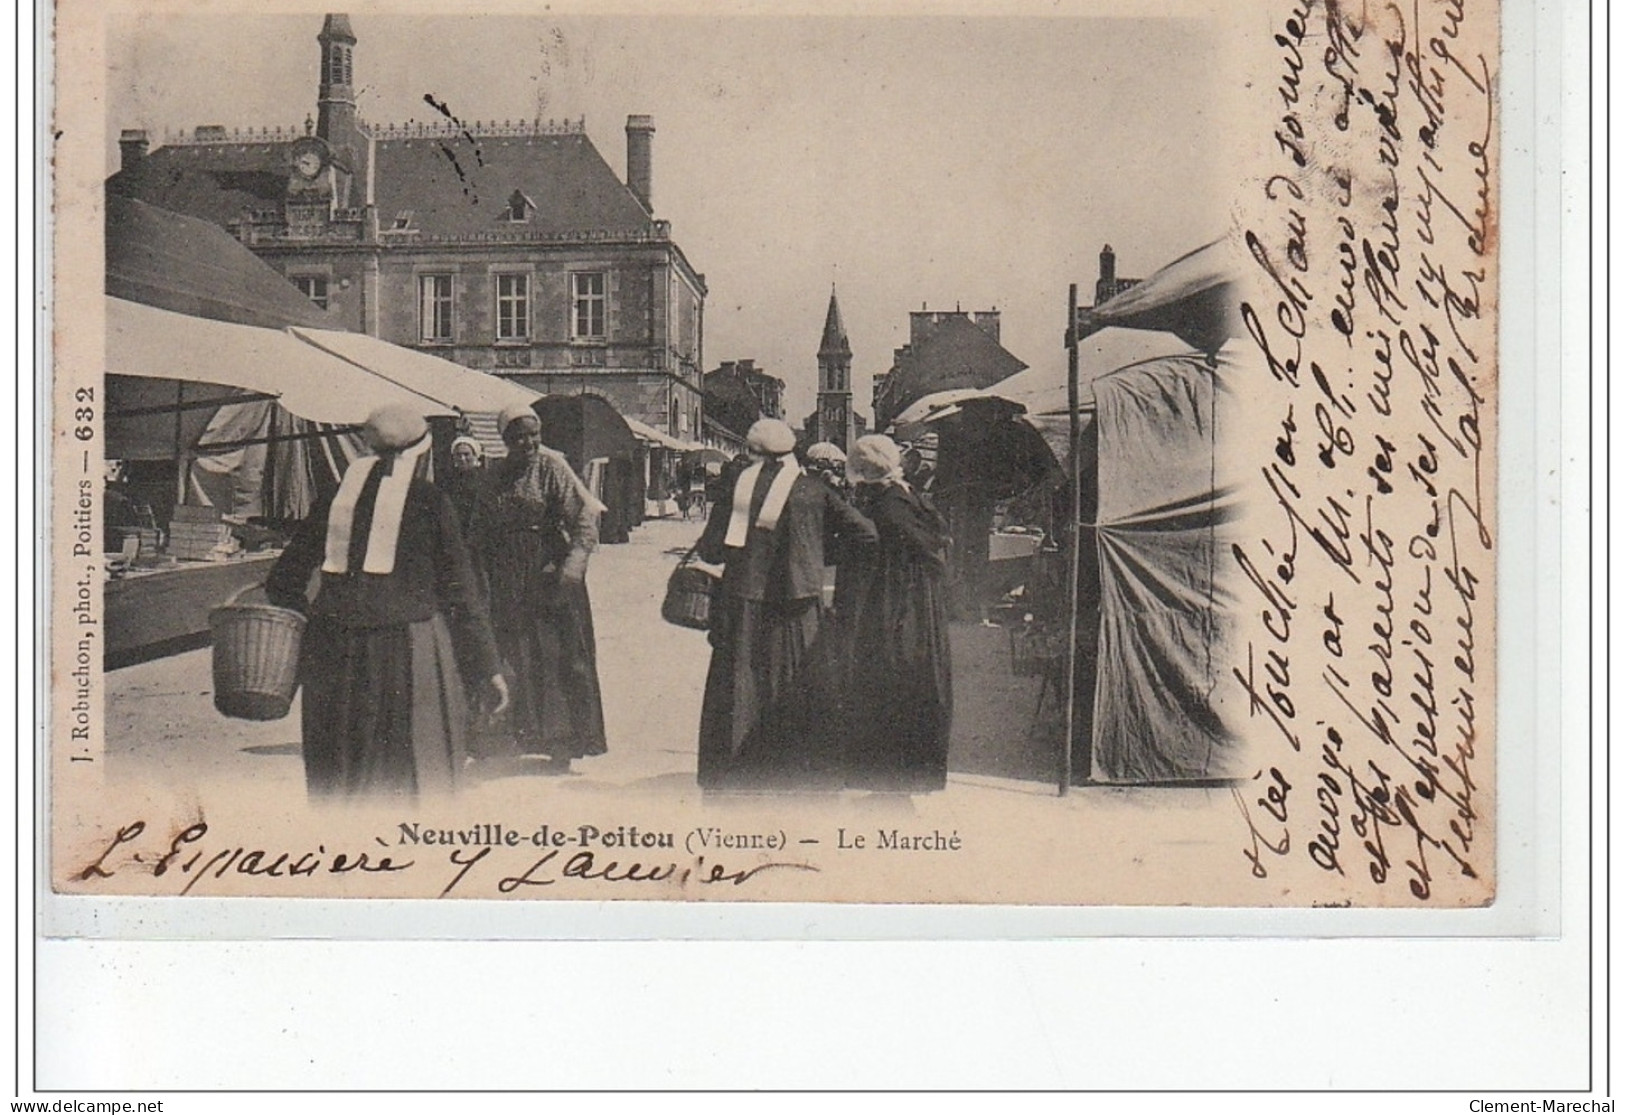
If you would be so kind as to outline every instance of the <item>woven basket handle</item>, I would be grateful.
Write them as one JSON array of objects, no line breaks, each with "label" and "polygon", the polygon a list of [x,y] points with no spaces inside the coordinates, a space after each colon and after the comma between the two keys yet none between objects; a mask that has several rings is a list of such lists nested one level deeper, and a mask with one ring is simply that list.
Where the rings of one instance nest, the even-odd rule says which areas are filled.
[{"label": "woven basket handle", "polygon": [[234,592],[222,603],[221,607],[230,607],[236,604],[242,596],[256,589],[262,589],[266,586],[264,581],[256,584],[248,584],[241,587]]}]

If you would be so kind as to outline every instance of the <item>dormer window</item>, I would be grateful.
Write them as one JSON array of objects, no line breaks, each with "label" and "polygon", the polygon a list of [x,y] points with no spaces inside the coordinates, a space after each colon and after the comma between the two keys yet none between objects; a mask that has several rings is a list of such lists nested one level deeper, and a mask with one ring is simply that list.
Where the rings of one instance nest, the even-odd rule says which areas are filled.
[{"label": "dormer window", "polygon": [[523,223],[528,221],[532,212],[536,209],[535,203],[521,191],[516,189],[508,200],[504,219],[511,223]]},{"label": "dormer window", "polygon": [[408,209],[398,212],[391,225],[391,231],[404,231],[410,229],[415,215],[413,210]]}]

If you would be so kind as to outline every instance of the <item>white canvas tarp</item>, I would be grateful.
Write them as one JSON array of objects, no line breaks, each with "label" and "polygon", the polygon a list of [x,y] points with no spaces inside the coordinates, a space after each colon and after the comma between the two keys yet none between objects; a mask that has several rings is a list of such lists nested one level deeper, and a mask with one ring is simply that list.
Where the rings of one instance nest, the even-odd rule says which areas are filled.
[{"label": "white canvas tarp", "polygon": [[358,370],[406,391],[429,403],[463,413],[497,414],[512,404],[527,405],[540,397],[538,392],[505,378],[465,368],[436,356],[397,345],[365,334],[294,326],[289,330],[294,336],[353,365]]},{"label": "white canvas tarp", "polygon": [[1145,361],[1101,377],[1095,384],[1099,498],[1095,533],[1100,565],[1100,626],[1093,730],[1094,778],[1114,782],[1184,781],[1234,776],[1237,745],[1225,730],[1213,700],[1226,664],[1234,598],[1225,573],[1223,526],[1235,511],[1235,491],[1225,483],[1216,444],[1229,400],[1228,361],[1192,354]]},{"label": "white canvas tarp", "polygon": [[[388,403],[405,403],[426,416],[450,416],[455,408],[404,387],[281,330],[210,320],[109,297],[106,303],[106,370],[111,374],[239,388],[276,397],[282,408],[306,420],[340,425],[362,423],[373,408]],[[472,374],[447,364],[452,371]]]}]

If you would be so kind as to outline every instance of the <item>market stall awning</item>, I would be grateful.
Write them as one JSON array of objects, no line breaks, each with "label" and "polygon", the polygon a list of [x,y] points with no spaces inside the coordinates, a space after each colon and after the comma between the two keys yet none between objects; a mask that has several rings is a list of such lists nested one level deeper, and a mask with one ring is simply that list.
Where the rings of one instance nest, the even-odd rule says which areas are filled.
[{"label": "market stall awning", "polygon": [[1222,238],[1189,252],[1134,286],[1093,308],[1080,308],[1077,319],[1081,337],[1109,327],[1169,332],[1202,352],[1216,352],[1228,338],[1241,335],[1236,287],[1239,268],[1231,241]]},{"label": "market stall awning", "polygon": [[681,452],[687,452],[703,448],[699,443],[687,442],[669,435],[635,419],[623,416],[629,428],[638,439],[659,447]]},{"label": "market stall awning", "polygon": [[338,327],[337,317],[308,299],[282,275],[262,261],[220,226],[107,192],[105,219],[105,294],[188,315],[244,325],[279,328],[296,325],[324,328]]},{"label": "market stall awning", "polygon": [[289,331],[300,340],[418,397],[447,409],[464,413],[499,413],[511,404],[527,405],[540,397],[538,392],[510,380],[495,375],[472,370],[433,355],[397,345],[366,334],[297,327]]},{"label": "market stall awning", "polygon": [[894,426],[901,427],[930,421],[958,412],[952,409],[969,400],[997,396],[997,392],[972,388],[960,388],[934,392],[918,398],[897,415],[893,422]]},{"label": "market stall awning", "polygon": [[379,405],[398,403],[407,405],[428,417],[453,415],[456,409],[428,393],[412,389],[282,330],[215,321],[110,297],[106,299],[106,369],[109,374],[217,385],[245,390],[275,399],[286,411],[306,420],[337,425],[361,423]]},{"label": "market stall awning", "polygon": [[[982,399],[998,399],[1010,402],[1030,415],[1066,415],[1068,400],[1067,375],[1065,360],[1037,364],[984,389],[958,389],[932,393],[917,400],[893,421],[896,427],[932,422],[954,413],[950,408]],[[1080,403],[1085,410],[1093,407],[1093,381],[1121,367],[1183,347],[1176,339],[1166,334],[1114,329],[1089,337],[1080,344]]]}]

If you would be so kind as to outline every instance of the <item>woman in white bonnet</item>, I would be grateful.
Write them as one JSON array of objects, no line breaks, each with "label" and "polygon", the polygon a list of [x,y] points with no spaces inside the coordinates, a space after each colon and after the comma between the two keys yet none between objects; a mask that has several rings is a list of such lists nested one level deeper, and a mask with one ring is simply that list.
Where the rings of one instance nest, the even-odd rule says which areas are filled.
[{"label": "woman in white bonnet", "polygon": [[752,461],[736,475],[714,507],[696,549],[701,560],[725,566],[720,592],[713,606],[710,640],[713,650],[702,707],[697,777],[706,790],[829,789],[838,786],[842,775],[827,733],[817,730],[809,688],[814,645],[823,619],[823,584],[827,559],[826,536],[838,542],[843,554],[874,544],[876,529],[827,483],[804,474],[795,459],[795,435],[782,420],[762,419],[746,435]]},{"label": "woman in white bonnet", "polygon": [[888,436],[870,435],[858,439],[846,462],[856,505],[877,527],[879,544],[841,572],[843,634],[849,671],[833,721],[844,742],[847,787],[909,793],[939,790],[945,785],[953,696],[943,580],[948,540],[945,521],[928,499],[904,480],[902,451]]},{"label": "woman in white bonnet", "polygon": [[450,447],[451,467],[447,475],[437,479],[437,483],[452,501],[460,525],[466,537],[473,511],[482,497],[488,482],[488,474],[485,468],[485,453],[483,445],[474,437],[462,434],[453,440]]},{"label": "woman in white bonnet", "polygon": [[[369,794],[415,795],[454,790],[464,765],[468,717],[462,678],[473,678],[488,689],[498,710],[508,702],[492,632],[450,500],[420,475],[431,444],[425,419],[405,406],[388,406],[371,414],[362,433],[373,453],[351,464],[335,493],[319,502],[274,566],[265,588],[272,603],[309,613],[301,653],[303,755],[308,789],[316,797]],[[306,602],[306,586],[317,567],[323,571],[315,601]]]},{"label": "woman in white bonnet", "polygon": [[487,584],[496,638],[512,684],[513,698],[508,725],[513,746],[522,756],[546,756],[553,772],[567,771],[574,759],[607,751],[593,621],[586,581],[590,555],[597,546],[602,504],[589,492],[562,455],[542,444],[540,419],[528,404],[516,404],[503,411],[499,420],[508,455],[493,468],[470,528],[470,544]]}]

